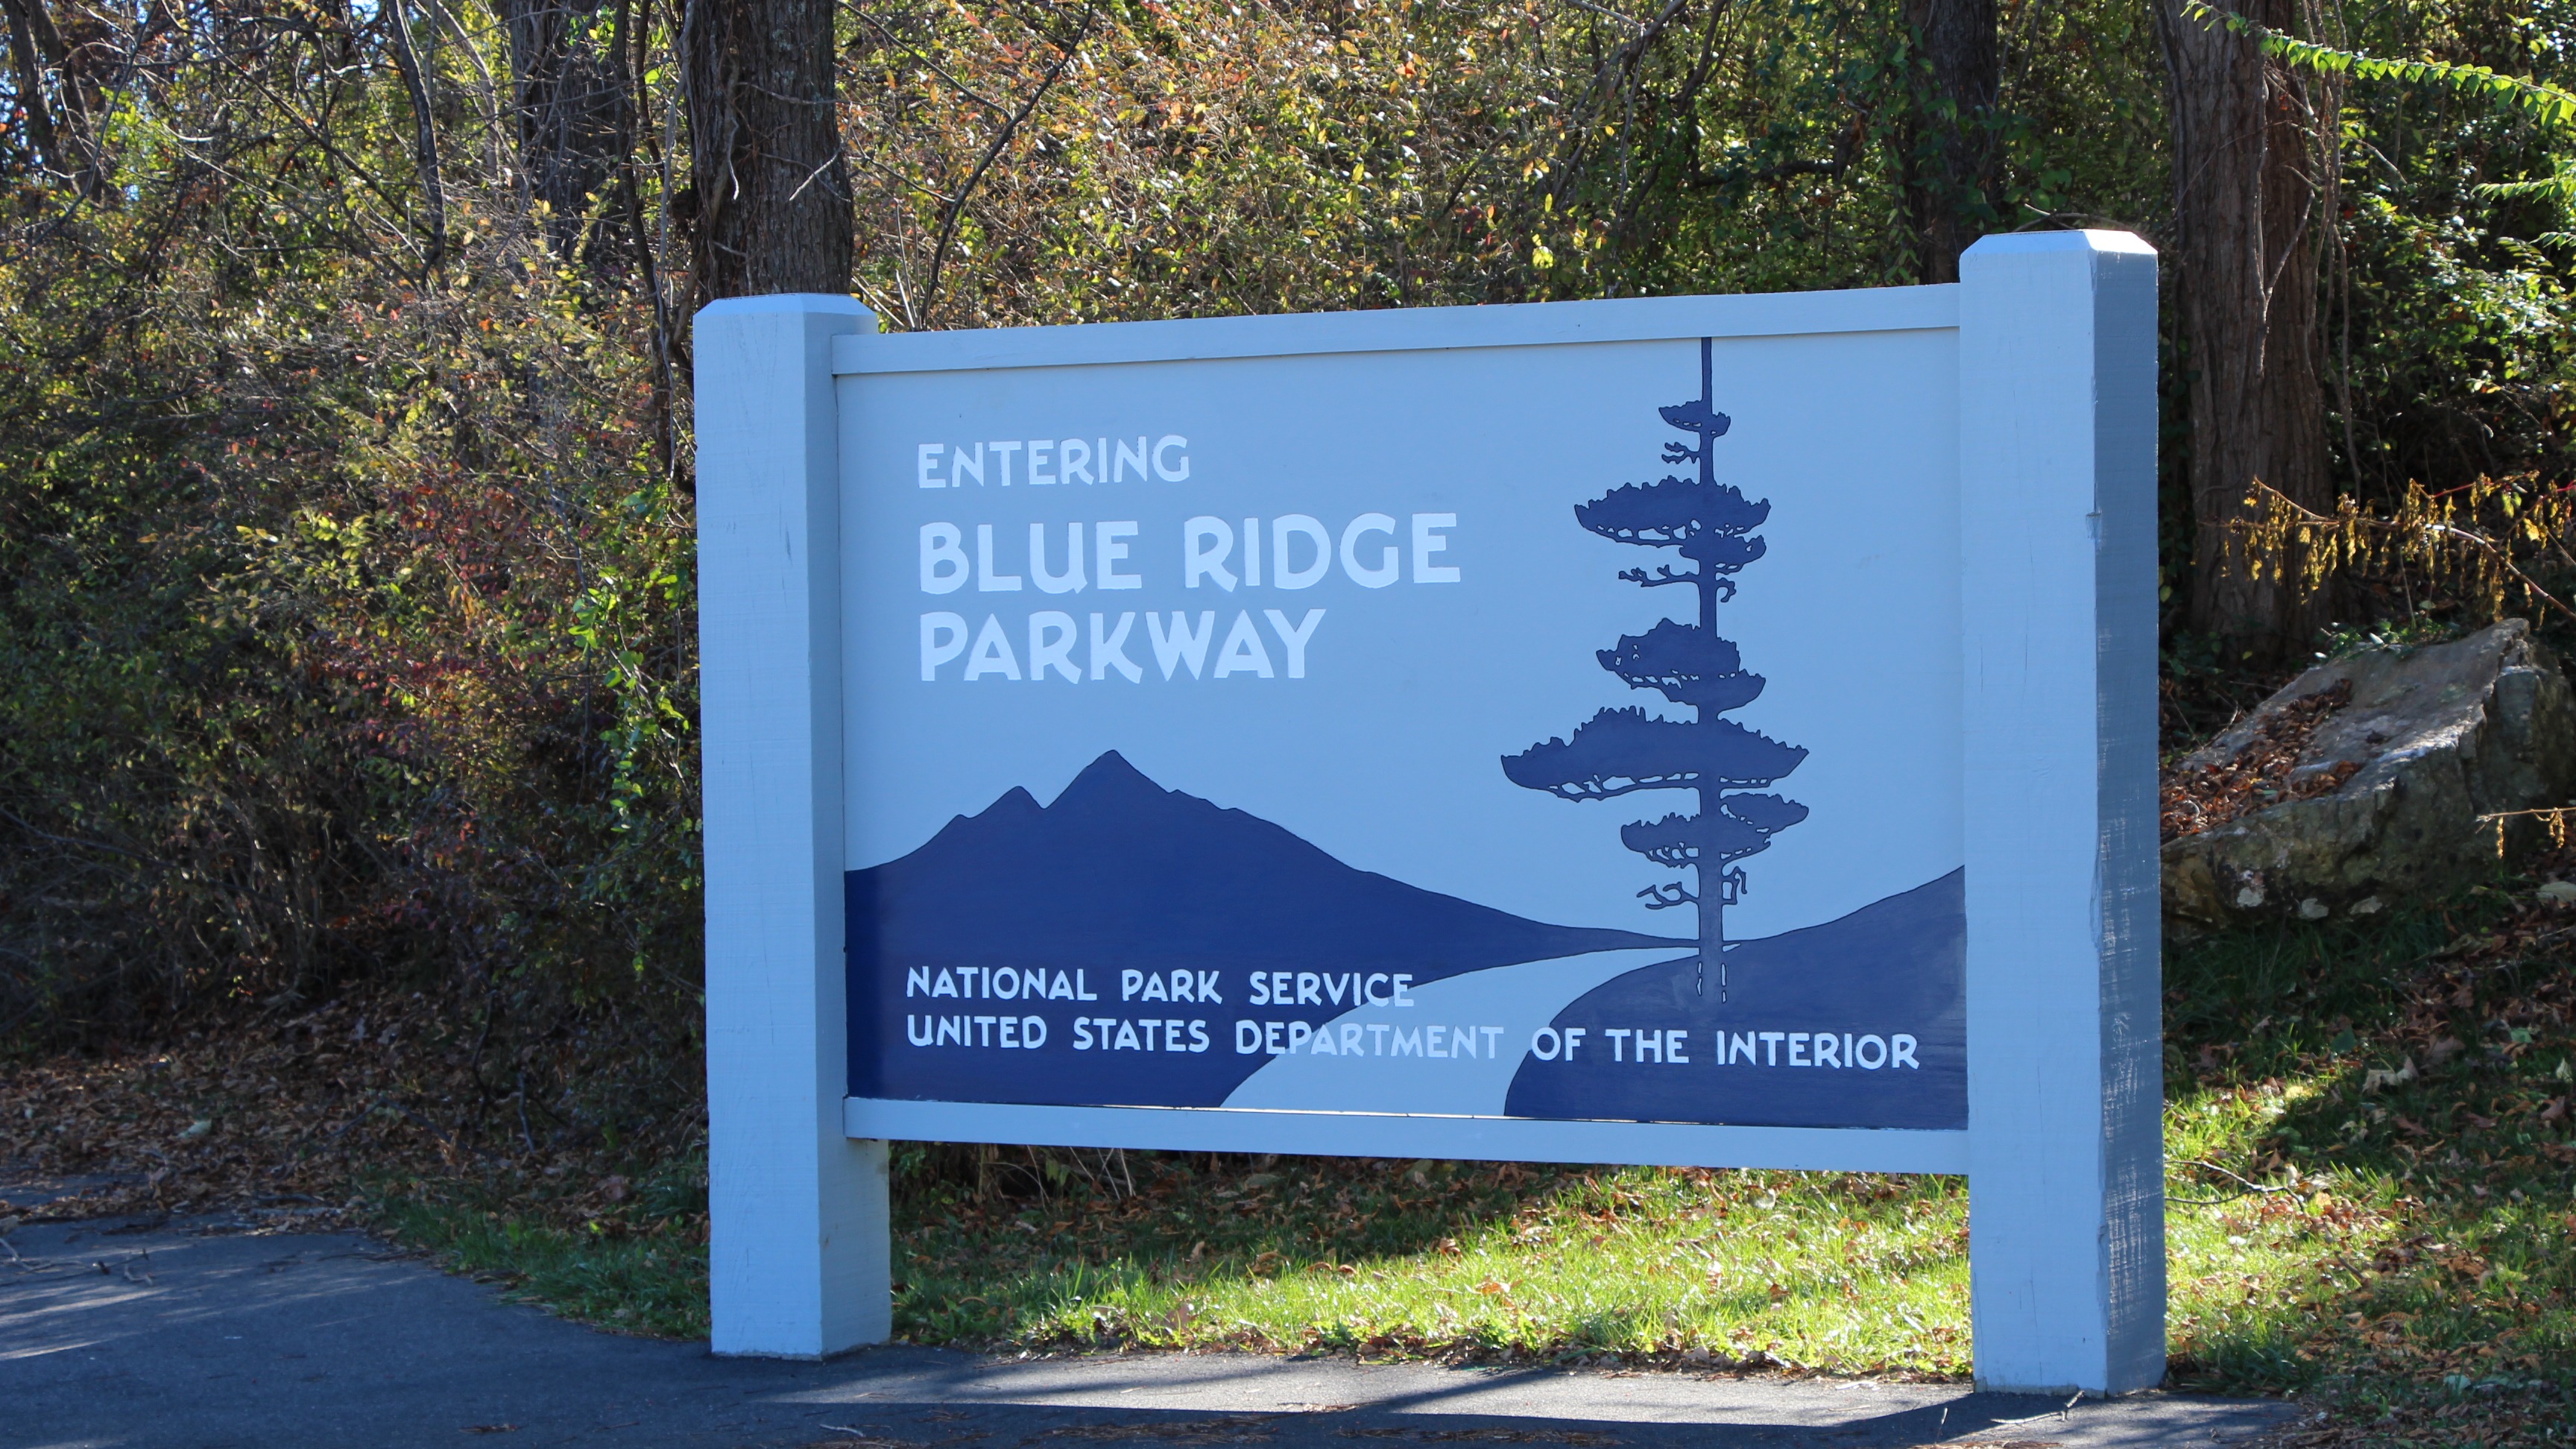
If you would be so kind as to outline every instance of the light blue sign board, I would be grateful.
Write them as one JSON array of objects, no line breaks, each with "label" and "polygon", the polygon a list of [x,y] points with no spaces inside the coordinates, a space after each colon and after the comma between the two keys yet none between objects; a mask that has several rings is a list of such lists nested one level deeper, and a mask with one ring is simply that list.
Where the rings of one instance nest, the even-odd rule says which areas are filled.
[{"label": "light blue sign board", "polygon": [[718,1352],[821,1355],[889,1332],[885,1139],[1968,1173],[1979,1377],[1994,1387],[2123,1390],[2160,1378],[2163,1299],[2154,786],[2154,258],[2131,237],[2084,233],[1989,239],[1954,286],[885,336],[846,298],[757,298],[709,308],[697,328],[713,1287]]},{"label": "light blue sign board", "polygon": [[[1803,337],[1598,341],[1161,362],[858,373],[844,392],[851,1094],[870,1099],[1955,1130],[1966,1127],[1960,793],[1956,331],[1916,327]],[[887,369],[923,350],[879,338]]]}]

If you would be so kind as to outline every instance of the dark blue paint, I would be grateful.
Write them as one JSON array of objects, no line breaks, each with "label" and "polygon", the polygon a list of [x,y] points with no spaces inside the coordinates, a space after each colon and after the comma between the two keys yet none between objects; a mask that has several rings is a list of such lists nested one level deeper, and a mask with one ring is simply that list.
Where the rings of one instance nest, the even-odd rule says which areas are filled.
[{"label": "dark blue paint", "polygon": [[[1670,936],[1548,925],[1349,867],[1271,822],[1157,785],[1113,751],[1099,756],[1047,807],[1016,787],[978,815],[957,818],[907,857],[846,875],[852,1093],[861,1096],[1048,1104],[1216,1105],[1269,1056],[1235,1052],[1230,1032],[1237,1017],[1322,1022],[1351,1004],[1252,1008],[1243,988],[1247,971],[1405,972],[1421,983],[1478,969],[1604,950],[1676,944]],[[904,997],[907,970],[963,967],[1083,971],[1098,1002],[928,1001]],[[992,1015],[1008,1010],[1047,1018],[1049,1046],[1037,1051],[914,1049],[906,1042],[904,1017],[936,1011]],[[1204,1052],[1069,1052],[1071,1018],[1147,1016],[1207,1022],[1213,1045]],[[1225,1002],[1212,1006],[1117,1001],[1119,971],[1223,970]]]},{"label": "dark blue paint", "polygon": [[[1583,1043],[1568,1060],[1524,1060],[1506,1101],[1509,1115],[1791,1126],[1956,1129],[1966,1126],[1963,872],[1956,872],[1823,925],[1732,945],[1728,956],[1737,1000],[1730,1007],[1695,989],[1691,958],[1661,963],[1617,977],[1571,1004],[1552,1025],[1584,1028]],[[1840,1036],[1914,1034],[1919,1067],[1791,1066],[1786,1034],[1828,1032]],[[1684,1030],[1688,1065],[1641,1061],[1623,1045],[1616,1060],[1610,1030]],[[1756,1050],[1779,1063],[1717,1062],[1714,1033],[1757,1034]],[[1759,1042],[1761,1032],[1781,1032],[1781,1042]]]},{"label": "dark blue paint", "polygon": [[[1695,621],[1663,620],[1596,656],[1631,688],[1655,690],[1690,717],[1663,719],[1637,707],[1604,709],[1573,732],[1502,760],[1511,782],[1579,802],[1665,788],[1695,791],[1699,810],[1624,825],[1626,848],[1696,878],[1641,890],[1650,908],[1697,906],[1695,938],[1547,925],[1350,867],[1275,824],[1154,784],[1114,751],[1100,755],[1048,806],[1016,787],[898,860],[847,875],[851,1092],[861,1096],[1042,1105],[1218,1106],[1272,1056],[1236,1047],[1238,1021],[1321,1024],[1356,1009],[1353,993],[1295,1006],[1250,1001],[1252,973],[1309,972],[1430,982],[1474,971],[1621,949],[1696,948],[1604,983],[1556,1015],[1556,1034],[1582,1046],[1522,1059],[1503,1108],[1513,1116],[1794,1126],[1954,1128],[1964,1126],[1963,899],[1958,871],[1822,926],[1730,944],[1722,914],[1746,886],[1740,862],[1807,817],[1808,806],[1764,790],[1797,769],[1808,754],[1723,717],[1759,697],[1766,683],[1716,631],[1716,610],[1767,546],[1756,534],[1772,507],[1716,480],[1712,447],[1731,425],[1713,406],[1711,344],[1702,341],[1700,398],[1658,410],[1693,442],[1665,444],[1664,462],[1695,462],[1697,475],[1622,486],[1574,509],[1582,528],[1616,542],[1676,550],[1688,568],[1625,569],[1618,577],[1648,588],[1688,584],[1696,593]],[[999,971],[1047,984],[1042,998],[908,994],[906,984]],[[1122,972],[1212,981],[1221,1000],[1121,1001]],[[1078,1050],[1077,1021],[1124,1023],[1158,1050]],[[934,1019],[971,1020],[972,1044],[924,1046],[908,1034]],[[1018,1050],[999,1040],[1002,1019],[1043,1022],[1044,1046]],[[1651,1062],[1618,1045],[1614,1032],[1652,1032],[1660,1048]],[[1840,1048],[1875,1036],[1879,1061],[1865,1069]],[[1837,1043],[1831,1066],[1797,1047],[1821,1032]],[[1725,1060],[1724,1040],[1756,1042],[1753,1060]],[[1887,1041],[1911,1038],[1911,1061],[1896,1060]]]},{"label": "dark blue paint", "polygon": [[1641,708],[1603,709],[1566,739],[1552,739],[1501,761],[1512,782],[1574,801],[1612,798],[1648,788],[1695,790],[1700,813],[1630,823],[1620,830],[1624,846],[1668,868],[1694,870],[1696,890],[1677,881],[1642,889],[1648,909],[1697,906],[1700,952],[1691,959],[1693,994],[1704,994],[1709,966],[1716,967],[1719,1003],[1728,1000],[1734,953],[1725,939],[1722,910],[1745,892],[1746,874],[1734,863],[1768,848],[1771,835],[1805,819],[1808,807],[1780,796],[1736,793],[1765,787],[1795,770],[1808,754],[1719,717],[1758,698],[1765,679],[1742,669],[1738,646],[1716,634],[1716,605],[1736,594],[1735,574],[1764,555],[1767,545],[1750,531],[1765,522],[1772,506],[1716,481],[1713,445],[1732,425],[1713,405],[1712,343],[1701,340],[1701,397],[1658,410],[1668,425],[1693,435],[1697,446],[1666,443],[1663,461],[1697,463],[1696,479],[1669,475],[1656,482],[1622,486],[1574,510],[1583,529],[1620,543],[1676,549],[1693,568],[1625,569],[1618,577],[1648,588],[1687,583],[1697,591],[1697,622],[1666,620],[1597,654],[1601,666],[1635,688],[1651,688],[1695,713],[1691,721],[1653,718]]}]

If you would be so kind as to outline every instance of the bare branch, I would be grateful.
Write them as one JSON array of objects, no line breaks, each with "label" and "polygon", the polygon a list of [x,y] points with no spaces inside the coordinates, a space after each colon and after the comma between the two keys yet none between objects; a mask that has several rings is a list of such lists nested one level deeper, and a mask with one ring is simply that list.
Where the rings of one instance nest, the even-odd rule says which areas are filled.
[{"label": "bare branch", "polygon": [[944,263],[967,201],[1020,127],[1071,64],[1099,11],[1096,3],[1086,9],[1071,38],[1062,45],[1059,56],[1022,105],[1001,128],[965,182],[950,201],[940,231],[920,304],[925,318],[935,310]]}]

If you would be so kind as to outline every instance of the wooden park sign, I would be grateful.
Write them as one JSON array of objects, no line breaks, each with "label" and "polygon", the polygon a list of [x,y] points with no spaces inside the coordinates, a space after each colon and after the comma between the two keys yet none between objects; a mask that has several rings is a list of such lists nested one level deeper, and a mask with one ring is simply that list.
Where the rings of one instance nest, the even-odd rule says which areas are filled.
[{"label": "wooden park sign", "polygon": [[1977,1375],[1992,1387],[2120,1392],[2161,1378],[2164,1296],[2155,791],[2155,257],[2125,233],[1992,237],[1967,253],[1959,285],[892,335],[847,298],[769,297],[715,303],[696,319],[715,1349],[814,1357],[889,1333],[886,1139],[1968,1174]]}]

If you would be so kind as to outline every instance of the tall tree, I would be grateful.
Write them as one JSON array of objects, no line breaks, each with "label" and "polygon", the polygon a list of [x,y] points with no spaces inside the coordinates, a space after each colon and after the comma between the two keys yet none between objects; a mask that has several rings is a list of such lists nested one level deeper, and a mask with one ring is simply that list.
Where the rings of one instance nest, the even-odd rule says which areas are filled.
[{"label": "tall tree", "polygon": [[1712,445],[1731,425],[1713,406],[1711,343],[1702,339],[1700,398],[1658,409],[1668,425],[1693,435],[1697,446],[1666,443],[1664,461],[1696,463],[1696,478],[1668,476],[1655,483],[1622,486],[1575,509],[1580,526],[1602,537],[1632,545],[1675,548],[1692,568],[1625,569],[1618,577],[1645,587],[1685,584],[1695,589],[1696,617],[1690,624],[1668,619],[1597,654],[1599,664],[1634,688],[1653,688],[1699,717],[1688,721],[1652,718],[1641,708],[1603,709],[1566,739],[1552,739],[1501,761],[1507,779],[1570,800],[1608,799],[1646,789],[1691,789],[1699,796],[1699,814],[1630,823],[1620,831],[1624,846],[1662,866],[1694,870],[1696,890],[1674,881],[1638,892],[1651,909],[1698,906],[1700,988],[1714,967],[1723,1002],[1727,983],[1723,907],[1741,897],[1746,879],[1737,861],[1766,849],[1771,835],[1805,820],[1808,807],[1775,795],[1736,793],[1769,785],[1796,770],[1808,751],[1772,740],[1721,716],[1758,698],[1766,681],[1742,669],[1738,646],[1716,634],[1716,605],[1737,591],[1733,576],[1764,555],[1764,540],[1749,533],[1767,518],[1770,506],[1716,481]]},{"label": "tall tree", "polygon": [[842,156],[837,114],[835,16],[833,0],[688,0],[682,44],[692,142],[692,256],[698,302],[735,296],[794,292],[848,294],[853,262],[853,207]]},{"label": "tall tree", "polygon": [[[2312,80],[2264,56],[2256,38],[2188,13],[2187,0],[2157,0],[2158,35],[2166,63],[2174,180],[2174,259],[2190,414],[2188,475],[2194,525],[2191,619],[2196,627],[2230,640],[2257,659],[2272,660],[2301,646],[2329,617],[2326,597],[2300,598],[2276,576],[2257,577],[2248,556],[2249,497],[2258,482],[2309,508],[2325,509],[2332,501],[2317,299],[2317,242],[2336,159],[2331,107],[2316,105]],[[2285,33],[2296,29],[2296,0],[2236,0],[2239,14],[2258,25]]]},{"label": "tall tree", "polygon": [[602,21],[602,0],[500,0],[499,9],[509,40],[518,149],[532,198],[546,202],[545,233],[557,252],[567,254],[583,231],[584,214],[617,169],[626,137],[626,112],[633,104],[612,53],[612,40],[622,40],[630,22],[622,7],[611,25]]},{"label": "tall tree", "polygon": [[2000,147],[1992,124],[2000,94],[2000,68],[1994,0],[1904,0],[1904,17],[1918,48],[1927,89],[1916,109],[1904,174],[1907,205],[1921,246],[1921,279],[1929,284],[1958,281],[1958,257],[1997,218]]},{"label": "tall tree", "polygon": [[81,195],[99,199],[109,193],[109,169],[100,130],[108,108],[110,83],[119,60],[112,37],[97,15],[76,9],[59,27],[42,0],[0,0],[9,24],[13,88],[30,133],[47,168],[69,179]]}]

